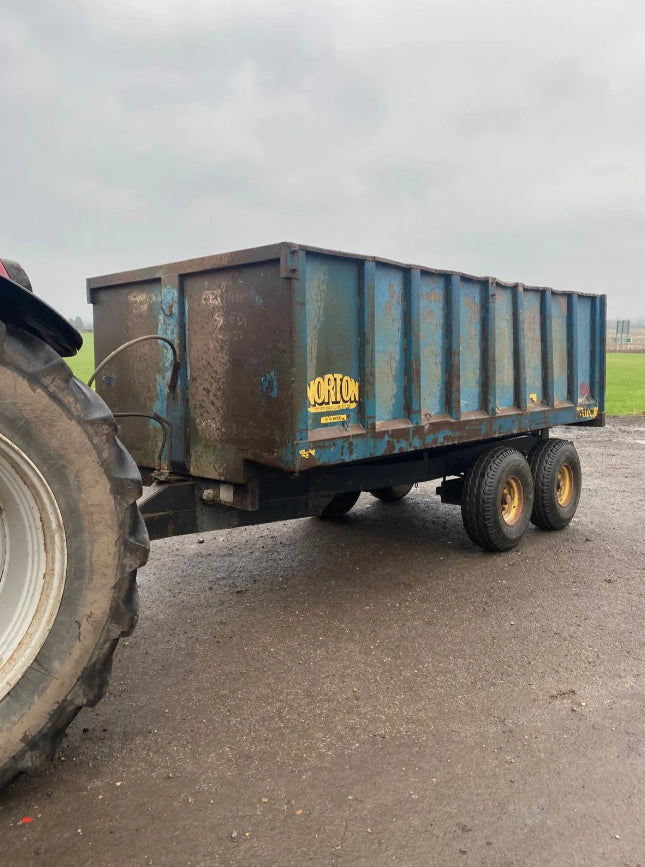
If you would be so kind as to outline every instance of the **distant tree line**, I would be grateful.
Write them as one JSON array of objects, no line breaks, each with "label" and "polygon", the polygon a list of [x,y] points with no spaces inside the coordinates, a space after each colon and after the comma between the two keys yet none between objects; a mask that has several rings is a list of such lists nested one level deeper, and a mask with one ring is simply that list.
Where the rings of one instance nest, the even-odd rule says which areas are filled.
[{"label": "distant tree line", "polygon": [[75,327],[78,331],[83,332],[89,332],[93,331],[93,327],[91,324],[87,324],[82,320],[80,316],[74,317],[68,317],[68,322]]}]

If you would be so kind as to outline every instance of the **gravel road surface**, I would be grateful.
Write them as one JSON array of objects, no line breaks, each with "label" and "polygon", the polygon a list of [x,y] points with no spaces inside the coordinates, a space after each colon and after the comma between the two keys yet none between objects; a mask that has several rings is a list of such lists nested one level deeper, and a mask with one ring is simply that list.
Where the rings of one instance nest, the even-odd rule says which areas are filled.
[{"label": "gravel road surface", "polygon": [[530,530],[519,549],[503,555],[484,554],[468,542],[457,507],[441,506],[432,483],[419,486],[401,504],[385,505],[365,494],[344,522],[299,521],[156,542],[149,565],[140,574],[141,618],[137,631],[117,651],[111,688],[97,708],[83,711],[70,728],[57,761],[41,778],[21,778],[0,794],[0,861],[1,867],[91,865],[168,865],[174,867],[222,865],[374,867],[378,865],[645,865],[645,420],[612,419],[606,428],[558,431],[575,440],[583,463],[584,493],[574,523],[560,534]]}]

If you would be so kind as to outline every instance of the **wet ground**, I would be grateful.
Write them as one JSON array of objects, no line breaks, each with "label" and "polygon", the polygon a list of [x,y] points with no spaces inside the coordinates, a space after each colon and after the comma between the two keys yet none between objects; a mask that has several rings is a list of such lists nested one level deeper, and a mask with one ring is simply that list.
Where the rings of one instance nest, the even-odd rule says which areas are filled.
[{"label": "wet ground", "polygon": [[308,520],[155,543],[150,564],[140,573],[141,619],[137,632],[118,649],[110,693],[96,709],[82,711],[70,729],[57,763],[41,778],[19,780],[0,795],[0,865],[9,865],[323,865],[632,865],[645,864],[645,421],[613,420],[606,429],[569,430],[579,449],[585,475],[583,500],[571,528],[555,535],[531,530],[518,550],[502,555],[484,554],[471,545],[463,531],[458,508],[440,505],[432,483],[418,487],[404,502],[390,507],[364,495],[345,522],[334,524]]}]

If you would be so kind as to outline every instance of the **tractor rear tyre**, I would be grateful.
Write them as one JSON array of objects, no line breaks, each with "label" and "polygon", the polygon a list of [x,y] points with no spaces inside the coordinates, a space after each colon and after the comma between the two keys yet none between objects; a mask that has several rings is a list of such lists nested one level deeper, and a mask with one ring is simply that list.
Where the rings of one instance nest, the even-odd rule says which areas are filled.
[{"label": "tractor rear tyre", "polygon": [[135,570],[147,560],[148,536],[136,504],[142,486],[136,465],[116,437],[116,423],[102,400],[75,377],[57,353],[37,338],[0,322],[0,787],[22,772],[35,773],[53,756],[66,728],[82,706],[95,704],[101,697],[109,679],[112,655],[119,638],[134,629],[137,609]]}]

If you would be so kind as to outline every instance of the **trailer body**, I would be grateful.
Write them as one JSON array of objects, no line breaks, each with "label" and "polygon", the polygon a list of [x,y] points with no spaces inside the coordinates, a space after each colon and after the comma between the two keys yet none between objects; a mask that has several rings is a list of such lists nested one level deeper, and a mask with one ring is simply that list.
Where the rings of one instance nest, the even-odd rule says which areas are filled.
[{"label": "trailer body", "polygon": [[[168,348],[158,342],[118,356],[100,375],[96,387],[114,413],[157,413],[172,425],[170,456],[171,468],[195,476],[243,486],[261,465],[292,473],[543,430],[559,424],[604,423],[605,296],[562,292],[286,243],[88,279],[88,296],[94,307],[97,362],[128,340],[146,334],[160,334],[175,342],[181,360],[180,387],[174,396],[167,391]],[[154,468],[161,442],[160,424],[130,416],[121,420],[123,440],[141,468]]]}]

